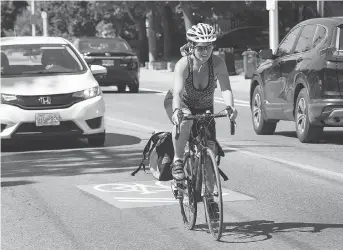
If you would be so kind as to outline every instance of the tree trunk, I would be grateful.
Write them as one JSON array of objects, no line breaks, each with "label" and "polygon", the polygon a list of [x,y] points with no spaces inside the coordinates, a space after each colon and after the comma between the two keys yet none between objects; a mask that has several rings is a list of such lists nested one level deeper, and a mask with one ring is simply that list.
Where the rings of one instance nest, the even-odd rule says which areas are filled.
[{"label": "tree trunk", "polygon": [[160,14],[161,14],[163,30],[164,40],[164,58],[167,62],[171,57],[172,53],[172,44],[171,40],[172,24],[173,20],[172,19],[172,12],[169,6],[167,4],[166,6],[162,6],[160,9]]},{"label": "tree trunk", "polygon": [[157,57],[157,47],[156,34],[155,19],[155,15],[153,11],[151,10],[150,10],[147,15],[148,24],[147,27],[148,38],[149,48],[149,62],[153,62],[156,61]]},{"label": "tree trunk", "polygon": [[182,8],[184,21],[185,25],[186,32],[190,29],[193,24],[194,20],[193,19],[192,10],[190,6],[186,3],[182,1],[181,3],[180,1],[180,7]]},{"label": "tree trunk", "polygon": [[141,64],[142,63],[148,61],[148,44],[147,35],[146,20],[146,16],[144,15],[140,17],[136,17],[134,14],[134,10],[132,11],[129,7],[127,2],[124,2],[125,10],[131,19],[135,24],[135,26],[138,32],[139,45],[138,46],[138,56]]},{"label": "tree trunk", "polygon": [[138,49],[139,53],[140,62],[142,63],[147,62],[149,58],[148,55],[148,44],[146,28],[145,17],[138,19],[139,22],[136,22],[135,24],[138,31],[139,47]]}]

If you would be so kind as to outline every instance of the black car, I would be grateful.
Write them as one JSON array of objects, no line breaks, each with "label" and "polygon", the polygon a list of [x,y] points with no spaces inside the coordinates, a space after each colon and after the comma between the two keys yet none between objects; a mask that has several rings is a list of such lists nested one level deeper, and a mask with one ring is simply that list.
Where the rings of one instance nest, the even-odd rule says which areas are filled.
[{"label": "black car", "polygon": [[318,18],[306,20],[293,27],[281,42],[274,55],[270,49],[262,50],[259,54],[260,58],[267,59],[257,69],[251,80],[250,99],[253,127],[257,134],[273,134],[279,120],[295,121],[297,136],[301,142],[318,142],[324,127],[343,127],[343,17],[331,17],[329,18]]},{"label": "black car", "polygon": [[140,70],[138,57],[137,56],[130,46],[127,41],[121,38],[107,38],[93,37],[91,38],[78,38],[74,40],[73,44],[83,55],[87,63],[90,65],[94,64],[101,65],[107,68],[107,75],[102,78],[97,79],[100,86],[117,86],[119,92],[125,92],[127,85],[132,93],[137,93],[139,90],[139,74]]},{"label": "black car", "polygon": [[[265,49],[269,48],[269,27],[259,26],[245,26],[247,27],[242,27],[231,30],[223,34],[219,35],[215,43],[217,49],[222,48],[235,48],[235,53],[240,54],[248,49],[248,48],[254,51],[260,51],[261,49]],[[284,37],[283,33],[279,33],[280,40]]]}]

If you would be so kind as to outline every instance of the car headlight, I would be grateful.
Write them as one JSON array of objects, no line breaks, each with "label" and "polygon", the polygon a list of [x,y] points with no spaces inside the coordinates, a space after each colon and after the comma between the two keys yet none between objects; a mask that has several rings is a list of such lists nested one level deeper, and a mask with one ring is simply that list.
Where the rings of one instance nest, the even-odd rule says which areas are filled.
[{"label": "car headlight", "polygon": [[129,60],[138,60],[138,57],[136,56],[127,56],[125,57],[124,58],[124,59]]},{"label": "car headlight", "polygon": [[93,87],[82,91],[75,92],[73,95],[73,97],[83,98],[84,99],[88,99],[101,95],[101,90],[99,86],[95,86],[97,87]]},{"label": "car headlight", "polygon": [[8,94],[1,94],[1,103],[6,103],[14,101],[17,101],[17,97],[16,95]]}]

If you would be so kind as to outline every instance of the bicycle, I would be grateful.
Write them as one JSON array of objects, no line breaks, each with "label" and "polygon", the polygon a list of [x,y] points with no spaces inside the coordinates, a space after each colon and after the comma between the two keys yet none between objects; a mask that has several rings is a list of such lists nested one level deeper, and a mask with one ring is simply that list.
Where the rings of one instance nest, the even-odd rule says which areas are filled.
[{"label": "bicycle", "polygon": [[[208,139],[206,135],[208,131],[206,124],[209,124],[208,119],[213,119],[223,117],[230,117],[231,113],[227,114],[221,114],[222,111],[217,114],[212,114],[209,110],[205,114],[191,115],[185,116],[184,119],[189,120],[194,120],[196,128],[199,128],[197,137],[194,137],[192,130],[188,143],[188,149],[185,150],[184,159],[184,167],[186,178],[184,181],[178,182],[172,182],[172,188],[175,198],[179,199],[179,203],[181,208],[181,212],[185,226],[190,230],[194,229],[196,223],[197,213],[197,202],[201,202],[201,197],[204,204],[205,216],[211,235],[217,240],[221,238],[223,227],[223,207],[222,192],[220,178],[220,171],[217,165],[214,152],[209,147]],[[211,174],[211,170],[215,180],[213,182],[214,186],[213,189],[210,187],[208,178]],[[235,121],[230,120],[231,129],[230,130],[232,136],[235,132]],[[176,127],[176,138],[177,140],[180,133],[179,126]],[[218,202],[213,201],[217,198]]]}]

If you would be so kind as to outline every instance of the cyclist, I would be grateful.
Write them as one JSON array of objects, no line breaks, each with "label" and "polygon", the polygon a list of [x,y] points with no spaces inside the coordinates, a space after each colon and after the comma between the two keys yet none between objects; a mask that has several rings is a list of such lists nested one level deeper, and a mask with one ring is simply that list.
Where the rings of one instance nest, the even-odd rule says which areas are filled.
[{"label": "cyclist", "polygon": [[[180,125],[180,135],[177,141],[175,138],[176,126],[173,126],[173,143],[175,155],[174,157],[172,171],[173,178],[177,181],[185,180],[185,175],[183,167],[183,158],[185,147],[189,138],[193,122],[188,120],[183,120],[183,114],[199,114],[204,113],[209,109],[213,114],[214,94],[218,81],[220,86],[223,99],[228,108],[231,107],[233,111],[230,118],[235,119],[238,113],[234,107],[234,99],[231,89],[229,77],[225,62],[218,56],[212,54],[213,49],[216,36],[214,29],[209,24],[200,23],[191,27],[187,32],[187,44],[181,48],[181,53],[185,52],[183,57],[176,63],[174,73],[174,79],[173,88],[168,91],[164,101],[164,106],[171,122],[175,125]],[[214,119],[212,119],[209,129],[211,140],[215,141],[216,136]]]}]

